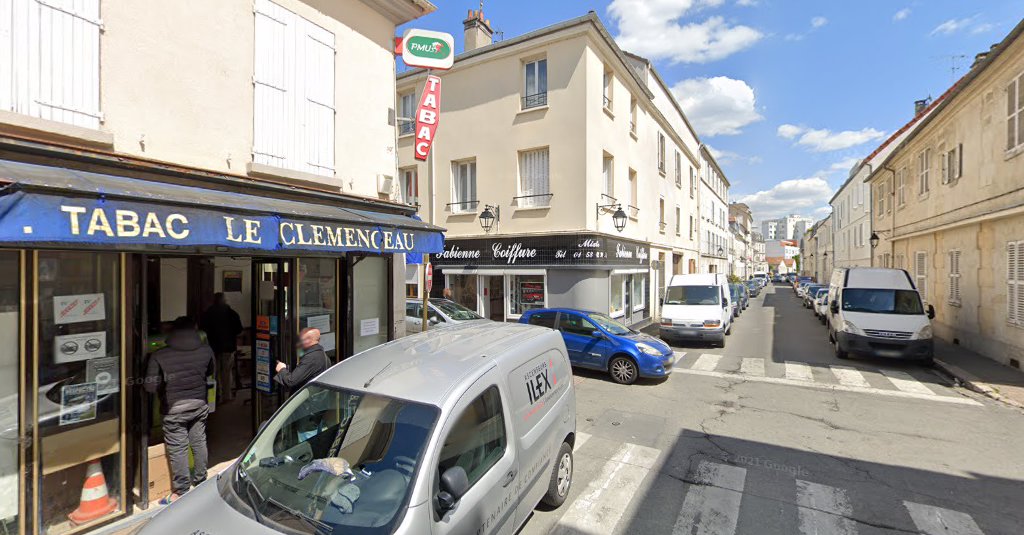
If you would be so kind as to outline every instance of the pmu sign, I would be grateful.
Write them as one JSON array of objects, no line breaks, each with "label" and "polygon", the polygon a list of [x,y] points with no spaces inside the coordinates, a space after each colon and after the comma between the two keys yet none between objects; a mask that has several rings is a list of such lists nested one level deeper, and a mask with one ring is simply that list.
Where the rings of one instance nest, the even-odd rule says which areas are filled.
[{"label": "pmu sign", "polygon": [[429,69],[446,70],[452,67],[454,60],[454,39],[452,35],[446,33],[415,29],[408,29],[402,37],[402,58],[405,64],[412,67],[420,67]]},{"label": "pmu sign", "polygon": [[441,79],[433,75],[428,75],[426,81],[420,103],[417,110],[415,126],[416,130],[415,159],[422,161],[427,160],[436,132],[439,120],[439,111]]}]

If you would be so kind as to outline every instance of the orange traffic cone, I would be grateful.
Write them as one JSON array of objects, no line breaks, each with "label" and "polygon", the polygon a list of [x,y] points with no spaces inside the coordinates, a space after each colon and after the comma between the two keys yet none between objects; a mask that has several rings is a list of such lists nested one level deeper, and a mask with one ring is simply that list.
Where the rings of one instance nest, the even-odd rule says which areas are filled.
[{"label": "orange traffic cone", "polygon": [[68,516],[73,524],[80,525],[110,514],[118,508],[118,501],[109,496],[101,464],[98,459],[90,463],[87,469],[86,477],[81,496],[79,507]]}]

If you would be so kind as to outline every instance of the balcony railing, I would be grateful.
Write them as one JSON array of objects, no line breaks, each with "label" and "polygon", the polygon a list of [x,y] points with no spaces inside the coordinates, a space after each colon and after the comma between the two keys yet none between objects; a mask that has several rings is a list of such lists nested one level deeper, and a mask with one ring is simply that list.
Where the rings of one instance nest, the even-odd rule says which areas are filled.
[{"label": "balcony railing", "polygon": [[547,105],[547,92],[538,93],[522,97],[522,109],[524,110]]},{"label": "balcony railing", "polygon": [[639,208],[635,206],[629,205],[627,208],[629,212],[629,217],[636,219],[638,216],[639,212]]},{"label": "balcony railing", "polygon": [[541,208],[550,206],[550,201],[553,196],[553,193],[541,194],[528,195],[513,197],[512,205],[520,208]]},{"label": "balcony railing", "polygon": [[415,127],[415,123],[412,121],[403,121],[399,123],[399,135],[409,135],[414,133]]},{"label": "balcony railing", "polygon": [[450,203],[446,204],[446,207],[453,213],[466,213],[470,212],[475,211],[479,202],[478,200],[472,200],[470,201],[462,201]]}]

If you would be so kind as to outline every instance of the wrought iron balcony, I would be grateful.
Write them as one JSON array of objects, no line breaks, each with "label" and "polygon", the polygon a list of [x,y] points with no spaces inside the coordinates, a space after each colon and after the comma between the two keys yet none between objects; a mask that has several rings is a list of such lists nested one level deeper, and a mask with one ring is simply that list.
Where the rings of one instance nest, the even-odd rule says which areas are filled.
[{"label": "wrought iron balcony", "polygon": [[524,110],[537,107],[546,106],[547,104],[547,92],[542,92],[522,97],[522,109]]},{"label": "wrought iron balcony", "polygon": [[403,121],[399,123],[399,135],[403,136],[413,134],[415,130],[415,123],[412,121]]},{"label": "wrought iron balcony", "polygon": [[554,195],[551,193],[528,195],[513,197],[512,205],[521,208],[538,208],[549,207],[551,199]]}]

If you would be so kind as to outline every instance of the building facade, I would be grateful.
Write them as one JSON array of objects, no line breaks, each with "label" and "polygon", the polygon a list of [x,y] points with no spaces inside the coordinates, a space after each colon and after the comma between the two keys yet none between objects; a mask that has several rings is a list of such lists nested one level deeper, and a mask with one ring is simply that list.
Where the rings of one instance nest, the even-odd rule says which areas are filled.
[{"label": "building facade", "polygon": [[[226,0],[212,3],[97,0],[50,2],[15,0],[0,4],[0,177],[0,325],[4,440],[0,446],[0,523],[6,533],[77,533],[89,531],[169,494],[158,401],[143,389],[149,353],[163,346],[170,323],[183,315],[198,321],[219,292],[238,313],[244,328],[235,353],[227,351],[209,394],[213,412],[207,423],[212,464],[230,461],[288,395],[272,381],[275,361],[296,365],[295,343],[301,328],[318,327],[326,353],[335,361],[404,334],[403,294],[406,254],[442,251],[442,230],[414,220],[410,207],[380,199],[380,185],[395,175],[395,130],[388,118],[395,105],[393,38],[396,27],[435,9],[423,0]],[[105,505],[77,509],[99,474],[106,485]],[[360,72],[360,85],[347,83],[350,72]]]},{"label": "building facade", "polygon": [[[440,126],[428,161],[415,160],[413,131],[400,129],[398,151],[402,184],[416,184],[421,219],[447,229],[445,251],[432,259],[435,296],[448,287],[457,301],[496,321],[515,321],[526,309],[550,306],[569,306],[605,312],[631,325],[645,324],[658,315],[660,289],[671,274],[697,271],[699,141],[665,84],[646,60],[621,51],[595,14],[588,15],[493,44],[490,25],[479,11],[472,11],[465,21],[467,50],[458,56],[452,69],[441,74]],[[398,76],[398,102],[418,102],[428,73],[417,69]],[[410,270],[408,296],[419,295],[418,274]],[[412,113],[400,105],[399,116],[410,117]]]},{"label": "building facade", "polygon": [[830,215],[815,223],[805,234],[801,242],[801,275],[812,276],[816,282],[828,283],[830,279],[832,270],[835,265],[835,255],[832,222],[834,215]]},{"label": "building facade", "polygon": [[700,273],[729,273],[729,256],[732,250],[732,233],[729,228],[728,219],[729,191],[730,184],[715,159],[706,146],[702,145],[700,149],[701,165],[699,198],[700,202],[699,216],[700,248]]},{"label": "building facade", "polygon": [[1018,367],[1024,354],[1024,249],[1024,192],[1019,185],[1024,170],[1024,120],[1020,111],[1024,106],[1024,23],[1018,24],[1001,43],[979,56],[969,72],[950,89],[914,131],[901,142],[867,180],[878,198],[874,220],[877,239],[873,264],[907,268],[926,302],[935,308],[936,316],[932,323],[937,336],[949,342],[958,343],[1005,364]]},{"label": "building facade", "polygon": [[729,203],[729,220],[732,237],[733,264],[731,273],[745,280],[751,277],[755,271],[754,261],[755,251],[751,229],[753,223],[752,214],[748,206],[743,203]]},{"label": "building facade", "polygon": [[765,240],[769,242],[775,240],[795,240],[799,241],[803,235],[813,222],[812,218],[793,214],[781,218],[765,220],[761,221],[761,231]]},{"label": "building facade", "polygon": [[765,242],[761,233],[756,231],[751,233],[751,237],[753,250],[753,267],[754,273],[769,273],[769,267],[767,263],[766,246]]}]

